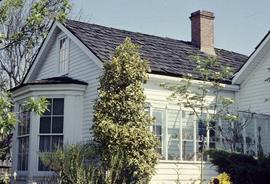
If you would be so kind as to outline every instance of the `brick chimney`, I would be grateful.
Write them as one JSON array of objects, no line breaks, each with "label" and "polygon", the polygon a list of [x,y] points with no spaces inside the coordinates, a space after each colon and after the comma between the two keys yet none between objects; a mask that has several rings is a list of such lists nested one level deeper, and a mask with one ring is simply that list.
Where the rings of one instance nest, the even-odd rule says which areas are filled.
[{"label": "brick chimney", "polygon": [[214,14],[211,12],[203,10],[200,10],[192,13],[191,14],[190,18],[191,22],[192,40],[192,45],[196,46],[197,47],[203,52],[210,55],[216,55],[214,48]]}]

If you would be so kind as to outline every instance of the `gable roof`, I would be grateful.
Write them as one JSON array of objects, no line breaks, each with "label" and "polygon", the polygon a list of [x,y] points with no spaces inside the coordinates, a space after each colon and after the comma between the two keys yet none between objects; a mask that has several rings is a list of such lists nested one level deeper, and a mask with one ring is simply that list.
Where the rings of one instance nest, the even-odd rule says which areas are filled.
[{"label": "gable roof", "polygon": [[[123,42],[126,37],[130,37],[133,43],[140,45],[141,47],[140,53],[142,57],[150,62],[151,73],[172,76],[182,76],[188,74],[192,74],[195,79],[199,79],[199,73],[193,71],[197,64],[189,57],[192,55],[198,55],[203,57],[207,57],[207,55],[191,44],[191,42],[161,37],[140,33],[105,27],[103,26],[71,20],[67,20],[65,27],[72,33],[92,52],[102,61],[109,61],[113,55],[116,47]],[[232,68],[234,72],[238,71],[245,63],[248,57],[244,55],[230,51],[227,51],[222,49],[214,48],[218,59],[222,66],[228,66]],[[229,79],[225,79],[221,82],[227,83],[231,83],[231,78]],[[215,68],[216,71],[220,70],[219,68]]]},{"label": "gable roof", "polygon": [[[270,31],[268,31],[268,32],[259,43],[255,48],[255,49],[248,58],[247,62],[243,65],[236,74],[232,81],[232,83],[236,84],[240,84],[245,80],[252,70],[254,70],[254,69],[262,59],[264,56],[266,54],[264,53],[269,51],[270,43]],[[268,44],[268,48],[267,46]]]}]

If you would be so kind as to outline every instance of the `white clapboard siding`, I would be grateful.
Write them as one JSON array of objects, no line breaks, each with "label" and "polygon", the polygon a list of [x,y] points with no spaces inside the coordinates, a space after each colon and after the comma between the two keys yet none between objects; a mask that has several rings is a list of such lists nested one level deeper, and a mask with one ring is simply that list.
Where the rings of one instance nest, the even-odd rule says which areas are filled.
[{"label": "white clapboard siding", "polygon": [[[70,40],[69,43],[69,62],[68,66],[69,70],[68,72],[68,76],[74,79],[80,80],[88,83],[88,85],[84,96],[83,107],[83,121],[81,125],[77,127],[82,127],[82,140],[77,141],[82,141],[90,139],[90,132],[89,130],[91,126],[92,122],[93,110],[92,106],[97,96],[97,88],[99,84],[99,77],[101,73],[101,69],[96,65],[86,53],[79,48],[77,44]],[[57,35],[55,38],[55,42],[51,44],[51,47],[48,52],[39,71],[37,77],[33,79],[43,79],[58,76],[58,57],[57,50],[58,52],[57,45]],[[73,122],[76,123],[81,123],[79,122]]]},{"label": "white clapboard siding", "polygon": [[58,67],[57,58],[57,46],[56,41],[57,37],[54,35],[53,35],[55,40],[51,45],[48,50],[47,54],[45,54],[45,58],[41,58],[43,59],[41,67],[37,73],[37,76],[32,80],[46,79],[44,78],[55,77],[57,74]]},{"label": "white clapboard siding", "polygon": [[72,78],[84,81],[88,83],[88,85],[84,96],[83,113],[83,117],[82,136],[83,140],[85,140],[89,139],[90,135],[90,131],[89,130],[91,126],[92,122],[93,112],[93,105],[97,97],[97,89],[99,84],[99,80],[98,77],[99,77],[101,73],[101,69],[92,61],[89,58],[74,42],[70,42],[70,55],[69,76]]},{"label": "white clapboard siding", "polygon": [[[175,184],[180,182],[181,184],[183,183],[190,184],[195,182],[199,183],[201,171],[201,165],[199,162],[195,163],[174,162],[171,162],[161,161],[156,167],[156,174],[153,176],[151,180],[151,184]],[[216,168],[210,164],[209,163],[205,163],[204,165],[203,163],[203,179],[204,183],[209,183],[209,182],[212,177],[217,175]]]},{"label": "white clapboard siding", "polygon": [[270,87],[270,83],[265,82],[265,79],[270,76],[269,67],[270,69],[270,46],[268,50],[268,53],[262,59],[262,61],[249,75],[246,80],[242,83],[240,87],[240,91],[237,95],[238,97],[239,109],[245,111],[249,110],[252,112],[268,114],[270,114]]}]

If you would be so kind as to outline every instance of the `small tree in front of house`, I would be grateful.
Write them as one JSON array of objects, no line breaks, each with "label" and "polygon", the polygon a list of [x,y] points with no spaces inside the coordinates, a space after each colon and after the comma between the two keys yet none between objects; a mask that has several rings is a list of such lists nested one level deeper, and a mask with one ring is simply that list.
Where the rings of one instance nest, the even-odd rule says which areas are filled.
[{"label": "small tree in front of house", "polygon": [[[232,106],[234,102],[233,99],[223,96],[222,91],[225,85],[221,82],[227,80],[232,76],[231,70],[229,67],[221,65],[216,57],[210,57],[192,56],[191,59],[195,61],[197,65],[193,72],[196,73],[196,77],[189,74],[180,80],[179,84],[160,84],[165,88],[172,91],[172,93],[169,98],[170,100],[175,101],[179,104],[182,109],[184,107],[190,110],[196,117],[198,125],[198,131],[200,142],[199,152],[201,153],[201,160],[202,162],[204,157],[203,155],[205,148],[207,133],[207,131],[215,133],[220,135],[223,146],[232,151],[239,151],[239,144],[242,145],[243,141],[242,131],[247,122],[240,121],[239,115],[233,110],[235,110]],[[219,126],[217,122],[221,121],[226,124],[226,127]],[[201,182],[203,182],[202,170],[201,172]],[[200,78],[197,81],[193,78]]]},{"label": "small tree in front of house", "polygon": [[124,162],[121,171],[120,177],[113,181],[105,181],[109,183],[142,183],[152,175],[155,170],[154,168],[158,160],[158,155],[155,149],[158,143],[154,135],[150,130],[153,120],[144,110],[145,102],[146,98],[143,91],[143,85],[148,78],[147,72],[149,69],[148,63],[140,57],[139,51],[139,47],[131,42],[130,38],[126,38],[123,44],[117,47],[114,55],[111,61],[104,64],[104,73],[100,80],[100,85],[98,98],[94,106],[94,123],[93,128],[95,141],[99,144],[101,157],[109,175],[110,170],[107,166],[113,155],[121,153],[123,162]]}]

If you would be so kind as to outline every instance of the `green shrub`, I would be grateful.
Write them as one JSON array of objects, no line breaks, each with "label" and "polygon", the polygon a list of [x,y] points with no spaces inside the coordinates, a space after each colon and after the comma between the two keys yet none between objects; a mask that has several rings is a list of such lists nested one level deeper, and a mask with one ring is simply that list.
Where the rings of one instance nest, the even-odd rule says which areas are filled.
[{"label": "green shrub", "polygon": [[46,165],[57,174],[58,179],[58,183],[63,184],[68,184],[72,183],[81,184],[92,184],[97,183],[97,178],[99,175],[99,171],[94,163],[86,163],[92,159],[95,154],[95,150],[92,145],[69,145],[62,150],[58,150],[52,153],[45,153],[41,156],[42,162]]},{"label": "green shrub", "polygon": [[257,159],[251,156],[242,154],[234,153],[230,153],[225,151],[217,150],[211,150],[207,152],[210,156],[210,160],[213,164],[217,166],[218,172],[221,173],[225,172],[228,173],[231,178],[231,182],[234,184],[252,184],[265,183],[268,179],[270,175],[270,157],[262,157]]}]

